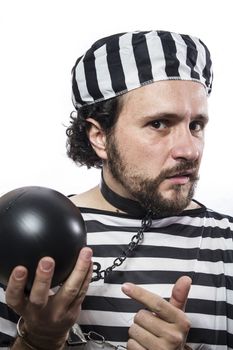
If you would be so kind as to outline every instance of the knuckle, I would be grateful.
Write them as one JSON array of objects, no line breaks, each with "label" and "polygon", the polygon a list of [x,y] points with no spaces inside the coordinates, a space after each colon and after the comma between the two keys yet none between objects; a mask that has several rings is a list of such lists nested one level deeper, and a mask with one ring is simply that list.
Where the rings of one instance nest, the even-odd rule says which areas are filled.
[{"label": "knuckle", "polygon": [[191,327],[191,323],[189,319],[187,317],[183,320],[183,324],[182,327],[185,333],[188,333]]},{"label": "knuckle", "polygon": [[66,295],[67,294],[70,298],[74,298],[78,296],[76,295],[79,295],[81,291],[79,288],[69,285],[64,285],[64,290]]},{"label": "knuckle", "polygon": [[172,344],[177,347],[181,345],[183,343],[184,339],[184,337],[182,333],[181,332],[177,332],[175,333],[174,333],[170,339]]},{"label": "knuckle", "polygon": [[132,324],[128,331],[129,337],[135,337],[137,333],[137,326],[134,324]]},{"label": "knuckle", "polygon": [[22,300],[19,296],[17,292],[15,291],[14,293],[8,292],[5,297],[6,303],[10,308],[15,309],[16,309],[21,306],[22,302]]},{"label": "knuckle", "polygon": [[127,343],[127,349],[130,350],[134,350],[135,348],[135,341],[132,339],[130,337]]},{"label": "knuckle", "polygon": [[186,317],[183,317],[182,321],[178,326],[178,324],[174,327],[171,329],[167,329],[166,336],[167,341],[168,343],[173,345],[175,348],[179,348],[184,342],[185,339],[188,333],[191,326],[189,319],[185,316]]},{"label": "knuckle", "polygon": [[144,319],[145,311],[146,310],[141,309],[135,314],[134,318],[134,322],[138,323],[143,317]]},{"label": "knuckle", "polygon": [[[64,314],[62,314],[57,311],[58,312],[54,312],[54,313],[51,317],[50,321],[51,325],[55,325],[61,322],[62,317],[64,317]],[[67,313],[66,315],[66,319],[68,319]]]},{"label": "knuckle", "polygon": [[160,313],[162,310],[163,309],[165,300],[163,299],[158,299],[154,304],[153,311],[156,313]]},{"label": "knuckle", "polygon": [[82,288],[79,292],[78,294],[79,298],[84,298],[87,292],[87,288]]},{"label": "knuckle", "polygon": [[173,345],[171,346],[177,349],[180,348],[180,345],[183,344],[184,340],[185,337],[183,332],[176,328],[178,327],[174,326],[171,326],[173,327],[168,327],[164,336],[164,340],[166,340],[166,344],[170,344],[170,346]]},{"label": "knuckle", "polygon": [[30,303],[33,307],[37,308],[41,308],[44,307],[46,303],[45,299],[41,296],[36,296],[32,295],[31,297],[30,295],[29,301],[30,299]]},{"label": "knuckle", "polygon": [[17,309],[17,306],[18,308],[20,304],[17,300],[13,299],[9,300],[10,299],[6,299],[6,304],[12,309]]}]

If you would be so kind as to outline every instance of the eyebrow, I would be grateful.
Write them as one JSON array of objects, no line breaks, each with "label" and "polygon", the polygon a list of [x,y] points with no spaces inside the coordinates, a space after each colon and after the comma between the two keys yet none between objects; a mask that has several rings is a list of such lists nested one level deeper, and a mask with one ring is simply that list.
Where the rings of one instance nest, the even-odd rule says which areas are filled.
[{"label": "eyebrow", "polygon": [[209,119],[209,116],[206,114],[199,114],[195,116],[195,119],[203,120],[205,123],[208,123]]},{"label": "eyebrow", "polygon": [[[183,117],[182,115],[175,113],[163,112],[152,115],[145,115],[145,118],[150,119],[156,118],[157,119],[161,119],[165,118],[170,119],[182,119]],[[201,120],[206,123],[209,121],[209,116],[206,114],[197,114],[192,117],[192,120]]]}]

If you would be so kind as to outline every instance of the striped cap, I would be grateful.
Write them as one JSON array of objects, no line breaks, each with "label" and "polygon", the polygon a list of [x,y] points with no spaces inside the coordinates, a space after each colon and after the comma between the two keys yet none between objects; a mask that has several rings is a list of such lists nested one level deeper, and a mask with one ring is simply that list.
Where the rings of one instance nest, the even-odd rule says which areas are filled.
[{"label": "striped cap", "polygon": [[125,93],[134,89],[157,81],[168,80],[190,80],[202,83],[205,87],[208,95],[210,94],[212,86],[212,64],[209,51],[205,44],[199,39],[192,36],[165,31],[137,31],[133,32],[121,33],[101,39],[94,43],[88,51],[76,61],[75,65],[72,70],[72,99],[76,109],[86,105],[105,100]]}]

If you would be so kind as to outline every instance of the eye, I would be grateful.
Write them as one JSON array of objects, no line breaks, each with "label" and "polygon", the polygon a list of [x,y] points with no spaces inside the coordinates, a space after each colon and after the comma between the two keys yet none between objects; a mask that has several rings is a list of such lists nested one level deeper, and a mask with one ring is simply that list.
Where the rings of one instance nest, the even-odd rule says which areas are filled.
[{"label": "eye", "polygon": [[204,129],[205,125],[205,123],[204,122],[199,120],[194,120],[196,121],[192,121],[190,124],[190,130],[196,132],[202,131]]},{"label": "eye", "polygon": [[167,124],[166,121],[162,120],[155,120],[149,123],[149,126],[150,124],[153,128],[158,129],[158,130],[167,128]]}]

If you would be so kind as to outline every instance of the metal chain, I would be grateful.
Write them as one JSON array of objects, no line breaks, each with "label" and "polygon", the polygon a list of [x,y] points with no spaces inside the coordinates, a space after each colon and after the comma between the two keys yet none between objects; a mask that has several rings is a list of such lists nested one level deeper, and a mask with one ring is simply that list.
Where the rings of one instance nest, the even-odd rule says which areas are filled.
[{"label": "metal chain", "polygon": [[110,342],[108,342],[105,338],[105,337],[98,333],[93,331],[89,331],[88,333],[82,333],[86,336],[87,340],[88,340],[96,344],[101,345],[106,345],[111,348],[115,350],[117,350],[128,349],[125,346],[121,345],[115,345]]},{"label": "metal chain", "polygon": [[150,229],[152,222],[152,214],[150,210],[147,215],[143,218],[141,222],[141,226],[137,233],[132,237],[126,249],[124,250],[120,256],[119,256],[114,260],[112,265],[108,267],[104,270],[103,268],[101,271],[101,264],[97,262],[93,262],[93,276],[91,282],[97,281],[101,279],[103,279],[117,267],[121,266],[122,264],[139,245],[143,240],[144,236],[144,232],[145,232]]},{"label": "metal chain", "polygon": [[111,342],[107,341],[104,336],[94,331],[89,331],[88,333],[84,333],[79,326],[76,322],[71,329],[67,342],[68,348],[66,345],[65,349],[73,349],[74,346],[80,347],[80,350],[86,348],[86,343],[90,342],[94,343],[100,346],[97,347],[103,349],[104,345],[104,349],[109,348],[116,350],[123,350],[127,348],[123,345],[115,345]]},{"label": "metal chain", "polygon": [[[120,256],[119,256],[114,260],[112,265],[106,268],[101,270],[101,264],[97,262],[93,262],[93,274],[96,274],[92,278],[91,282],[96,281],[103,279],[117,267],[121,266],[122,264],[139,245],[143,240],[144,236],[144,232],[150,229],[152,222],[152,213],[149,211],[147,215],[143,218],[141,222],[141,226],[137,233],[132,237],[127,247]],[[106,340],[104,336],[98,333],[93,331],[89,331],[88,333],[83,333],[80,327],[76,323],[72,328],[73,333],[77,335],[79,339],[79,344],[86,344],[87,341],[90,341],[99,345],[106,345],[111,348],[117,350],[123,350],[127,348],[122,345],[114,345],[110,342]],[[69,343],[72,344],[72,341]]]}]

